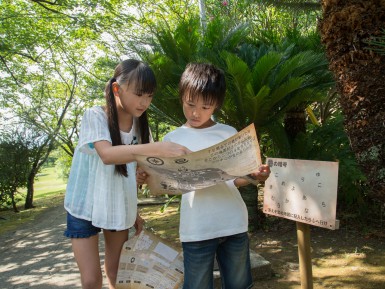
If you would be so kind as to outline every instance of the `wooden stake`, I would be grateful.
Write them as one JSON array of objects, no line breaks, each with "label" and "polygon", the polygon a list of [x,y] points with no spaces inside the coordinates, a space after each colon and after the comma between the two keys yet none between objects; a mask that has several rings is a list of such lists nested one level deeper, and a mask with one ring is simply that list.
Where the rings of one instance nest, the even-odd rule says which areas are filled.
[{"label": "wooden stake", "polygon": [[301,289],[313,289],[312,265],[311,260],[310,234],[310,225],[304,223],[296,222],[297,232],[298,249],[299,261],[300,274],[301,284]]}]

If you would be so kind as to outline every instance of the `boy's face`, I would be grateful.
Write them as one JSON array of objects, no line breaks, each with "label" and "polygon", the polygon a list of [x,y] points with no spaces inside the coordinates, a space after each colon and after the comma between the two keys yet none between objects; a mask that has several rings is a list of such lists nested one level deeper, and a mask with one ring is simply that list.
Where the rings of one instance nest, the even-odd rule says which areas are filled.
[{"label": "boy's face", "polygon": [[216,108],[216,104],[205,103],[202,97],[197,98],[194,100],[186,96],[183,100],[183,111],[187,121],[185,125],[192,128],[206,128],[211,126],[216,123],[210,118],[214,112]]}]

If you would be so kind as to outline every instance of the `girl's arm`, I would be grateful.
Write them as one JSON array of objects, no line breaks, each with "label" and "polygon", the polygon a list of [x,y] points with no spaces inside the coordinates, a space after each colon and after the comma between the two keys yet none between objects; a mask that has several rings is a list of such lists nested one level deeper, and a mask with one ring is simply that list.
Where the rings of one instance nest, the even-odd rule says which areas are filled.
[{"label": "girl's arm", "polygon": [[143,229],[144,223],[143,217],[142,219],[139,214],[138,212],[137,214],[136,220],[134,224],[135,231],[136,229],[135,235],[139,235]]},{"label": "girl's arm", "polygon": [[125,164],[136,160],[136,156],[141,155],[153,156],[170,157],[178,156],[187,154],[192,152],[190,150],[183,146],[170,142],[158,142],[145,144],[131,145],[124,145],[112,146],[111,142],[105,141],[99,141],[94,143],[95,148],[98,154],[102,160],[104,164]]}]

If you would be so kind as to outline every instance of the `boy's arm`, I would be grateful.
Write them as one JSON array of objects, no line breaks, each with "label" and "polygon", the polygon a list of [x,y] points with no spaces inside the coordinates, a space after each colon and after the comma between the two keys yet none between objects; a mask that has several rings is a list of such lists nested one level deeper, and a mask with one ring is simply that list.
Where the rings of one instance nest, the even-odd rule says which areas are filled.
[{"label": "boy's arm", "polygon": [[[249,178],[262,182],[263,182],[269,177],[270,173],[270,167],[267,165],[261,165],[257,171],[249,175],[248,177]],[[234,181],[234,185],[237,187],[245,186],[251,183],[251,182],[247,180],[247,178],[245,178],[239,177],[241,178],[236,178]]]}]

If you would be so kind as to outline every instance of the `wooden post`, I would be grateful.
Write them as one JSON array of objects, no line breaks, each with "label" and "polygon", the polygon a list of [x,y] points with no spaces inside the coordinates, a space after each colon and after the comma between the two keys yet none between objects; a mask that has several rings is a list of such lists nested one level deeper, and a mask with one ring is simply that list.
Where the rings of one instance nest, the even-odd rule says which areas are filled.
[{"label": "wooden post", "polygon": [[312,265],[311,260],[310,234],[310,225],[300,222],[296,222],[297,232],[298,249],[299,261],[300,274],[301,284],[301,289],[313,289]]}]

